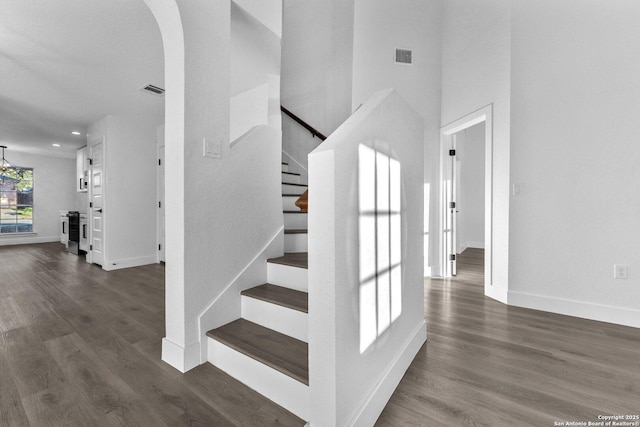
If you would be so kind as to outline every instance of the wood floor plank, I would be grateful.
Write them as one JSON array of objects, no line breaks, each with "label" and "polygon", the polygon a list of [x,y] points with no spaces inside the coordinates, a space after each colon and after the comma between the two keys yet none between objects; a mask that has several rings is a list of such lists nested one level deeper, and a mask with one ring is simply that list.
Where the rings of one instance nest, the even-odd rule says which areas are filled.
[{"label": "wood floor plank", "polygon": [[14,296],[6,296],[4,297],[0,297],[0,332],[9,330],[24,326],[28,323],[19,307],[16,305]]},{"label": "wood floor plank", "polygon": [[49,340],[45,343],[53,358],[61,368],[71,386],[80,392],[89,405],[110,421],[117,425],[134,426],[154,425],[161,426],[166,425],[137,395],[120,377],[114,375],[95,353],[76,333]]},{"label": "wood floor plank", "polygon": [[380,426],[418,425],[431,426],[470,425],[499,426],[505,425],[550,426],[556,421],[596,421],[599,414],[637,413],[640,382],[638,365],[640,346],[640,330],[631,328],[504,305],[484,296],[483,250],[466,250],[458,259],[458,275],[452,279],[425,279],[425,311],[429,338],[412,363],[376,424]]},{"label": "wood floor plank", "polygon": [[61,244],[53,243],[0,247],[0,261],[4,267],[0,286],[0,426],[130,426],[134,425],[151,426],[254,426],[271,425],[303,427],[304,422],[210,365],[205,365],[186,375],[181,373],[161,360],[161,339],[164,335],[164,266],[160,264],[109,272],[86,263],[82,257],[68,254]]},{"label": "wood floor plank", "polygon": [[192,391],[186,387],[172,375],[158,375],[160,371],[156,369],[148,369],[152,365],[146,359],[143,354],[118,335],[111,333],[98,343],[93,343],[98,347],[96,351],[104,363],[130,387],[140,396],[145,396],[145,401],[168,425],[177,426],[198,424],[207,425],[233,426],[235,424],[209,406]]},{"label": "wood floor plank", "polygon": [[[265,399],[257,398],[256,394],[238,381],[210,364],[204,364],[186,373],[181,380],[191,389],[197,392],[200,397],[219,412],[229,418],[237,421],[239,425],[255,427],[270,426],[302,426],[306,423],[291,413],[283,412],[281,407]],[[238,412],[238,406],[253,409]],[[216,388],[211,388],[211,384],[216,384]]]},{"label": "wood floor plank", "polygon": [[21,327],[3,333],[3,343],[2,350],[11,370],[14,381],[22,398],[52,388],[56,388],[58,384],[66,382],[64,376],[57,366],[52,360],[50,355],[39,338],[32,333],[29,327]]},{"label": "wood floor plank", "polygon": [[[154,425],[255,426],[304,426],[304,422],[212,366],[205,364],[183,375],[161,360],[161,338],[164,334],[164,266],[158,265],[106,272],[65,251],[60,243],[0,247],[3,275],[0,285],[0,426],[89,426],[142,425],[147,415]],[[640,393],[640,329],[626,327],[503,305],[483,296],[482,250],[468,250],[459,257],[459,275],[454,279],[425,281],[425,308],[429,339],[414,360],[376,424],[380,426],[496,426],[519,425],[551,426],[554,420],[578,419],[587,420],[601,414],[639,413],[637,397]]]},{"label": "wood floor plank", "polygon": [[28,426],[29,424],[27,416],[22,403],[20,395],[13,379],[11,369],[6,360],[4,354],[0,351],[0,426]]}]

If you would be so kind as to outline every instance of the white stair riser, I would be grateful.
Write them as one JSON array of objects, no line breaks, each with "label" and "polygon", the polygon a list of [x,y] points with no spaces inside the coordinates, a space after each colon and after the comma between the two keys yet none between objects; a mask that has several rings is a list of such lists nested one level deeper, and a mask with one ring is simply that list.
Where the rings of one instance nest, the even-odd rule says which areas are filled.
[{"label": "white stair riser", "polygon": [[302,234],[284,234],[284,252],[308,252],[307,234],[306,233]]},{"label": "white stair riser", "polygon": [[289,170],[289,166],[285,164],[282,164],[282,172],[288,172]]},{"label": "white stair riser", "polygon": [[284,213],[284,225],[285,229],[307,229],[307,220],[308,214],[304,213]]},{"label": "white stair riser", "polygon": [[294,204],[299,199],[300,195],[295,195],[297,196],[284,196],[282,197],[283,205],[283,209],[284,211],[289,210],[300,210],[300,208]]},{"label": "white stair riser", "polygon": [[282,194],[297,194],[299,195],[303,193],[307,190],[306,186],[293,185],[287,184],[282,184]]},{"label": "white stair riser", "polygon": [[300,183],[300,176],[298,175],[293,175],[286,173],[282,173],[282,182],[285,183]]},{"label": "white stair riser", "polygon": [[308,291],[308,270],[304,268],[293,267],[285,265],[273,263],[267,263],[267,271],[268,283],[306,292]]},{"label": "white stair riser", "polygon": [[293,413],[304,420],[308,420],[309,408],[309,387],[302,383],[213,339],[207,337],[208,361],[212,364],[259,393]]},{"label": "white stair riser", "polygon": [[242,318],[302,341],[308,342],[307,313],[302,312],[247,296],[241,296],[241,314]]}]

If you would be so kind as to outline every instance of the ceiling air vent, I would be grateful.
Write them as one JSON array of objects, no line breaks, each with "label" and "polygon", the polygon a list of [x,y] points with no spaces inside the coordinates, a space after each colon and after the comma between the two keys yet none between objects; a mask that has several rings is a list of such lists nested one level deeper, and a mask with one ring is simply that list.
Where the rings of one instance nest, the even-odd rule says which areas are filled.
[{"label": "ceiling air vent", "polygon": [[396,63],[405,64],[412,64],[412,50],[406,49],[398,49],[398,47],[395,51],[395,61]]},{"label": "ceiling air vent", "polygon": [[141,90],[157,96],[163,96],[165,92],[165,90],[164,89],[151,84],[149,84],[139,89]]}]

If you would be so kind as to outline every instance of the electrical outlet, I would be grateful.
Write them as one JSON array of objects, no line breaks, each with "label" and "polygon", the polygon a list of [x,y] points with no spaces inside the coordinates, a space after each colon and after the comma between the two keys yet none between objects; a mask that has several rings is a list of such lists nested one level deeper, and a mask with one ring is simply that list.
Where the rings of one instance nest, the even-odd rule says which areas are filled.
[{"label": "electrical outlet", "polygon": [[614,279],[627,279],[628,277],[628,265],[616,264],[614,266]]}]

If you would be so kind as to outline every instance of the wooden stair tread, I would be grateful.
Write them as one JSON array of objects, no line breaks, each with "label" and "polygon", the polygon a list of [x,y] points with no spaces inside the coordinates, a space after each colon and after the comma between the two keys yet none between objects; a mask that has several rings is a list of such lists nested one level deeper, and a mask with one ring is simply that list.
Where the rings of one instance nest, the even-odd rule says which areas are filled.
[{"label": "wooden stair tread", "polygon": [[308,230],[306,229],[285,229],[284,232],[285,236],[287,234],[308,234]]},{"label": "wooden stair tread", "polygon": [[298,253],[286,253],[281,257],[268,259],[267,262],[285,265],[301,268],[308,269],[308,252],[300,252]]},{"label": "wooden stair tread", "polygon": [[308,293],[267,283],[253,288],[242,291],[241,295],[254,298],[302,312],[308,313]]},{"label": "wooden stair tread", "polygon": [[299,176],[300,176],[300,173],[289,172],[283,171],[280,173],[285,174]]},{"label": "wooden stair tread", "polygon": [[306,184],[290,183],[282,182],[282,184],[290,185],[295,186],[308,187],[308,185]]},{"label": "wooden stair tread", "polygon": [[305,214],[309,213],[307,211],[297,210],[283,210],[283,213],[288,214]]},{"label": "wooden stair tread", "polygon": [[308,345],[304,342],[243,319],[238,319],[219,328],[208,331],[207,336],[220,342],[294,379],[308,385]]}]

